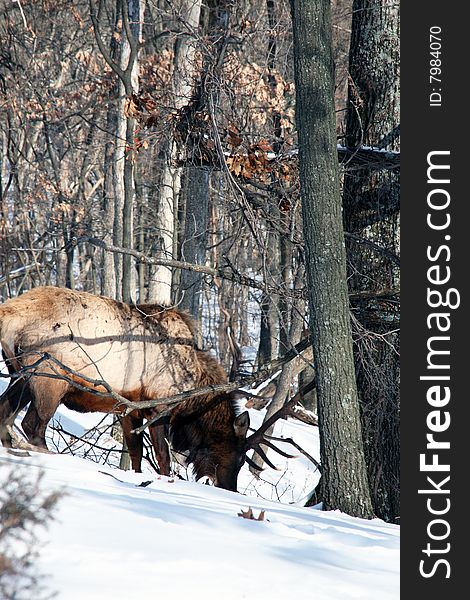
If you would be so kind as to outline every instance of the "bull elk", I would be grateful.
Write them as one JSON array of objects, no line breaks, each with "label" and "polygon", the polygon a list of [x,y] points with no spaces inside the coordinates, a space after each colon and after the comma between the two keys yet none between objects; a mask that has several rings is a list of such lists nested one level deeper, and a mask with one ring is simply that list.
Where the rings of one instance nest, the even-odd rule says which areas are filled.
[{"label": "bull elk", "polygon": [[[143,425],[143,419],[152,419],[166,407],[139,409],[124,415],[126,408],[109,390],[132,402],[162,399],[186,391],[227,382],[226,373],[215,359],[195,347],[193,325],[189,316],[175,309],[150,304],[128,305],[108,298],[56,287],[38,287],[0,305],[0,342],[4,359],[13,378],[0,400],[0,438],[4,446],[12,446],[11,427],[18,412],[29,404],[21,425],[30,443],[46,449],[45,431],[48,423],[61,403],[70,409],[80,412],[104,412],[120,414],[133,469],[140,473],[143,448],[143,434],[133,432]],[[242,410],[235,393],[212,394],[189,398],[173,407],[167,422],[150,423],[149,431],[161,474],[170,475],[169,439],[174,450],[188,454],[188,462],[192,463],[197,479],[207,476],[219,487],[236,491],[238,474],[245,460],[247,450],[253,448],[272,466],[259,443],[272,447],[260,430],[248,437],[249,413]]]}]

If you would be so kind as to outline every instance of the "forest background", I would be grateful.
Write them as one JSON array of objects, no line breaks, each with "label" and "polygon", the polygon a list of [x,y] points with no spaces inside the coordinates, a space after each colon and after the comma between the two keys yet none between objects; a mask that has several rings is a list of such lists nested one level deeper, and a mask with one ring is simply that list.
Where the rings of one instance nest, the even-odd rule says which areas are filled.
[{"label": "forest background", "polygon": [[[293,349],[309,333],[308,288],[305,275],[309,250],[300,192],[298,123],[306,107],[296,104],[294,45],[290,3],[284,0],[216,0],[205,3],[195,0],[104,0],[78,1],[25,0],[3,4],[0,10],[0,291],[2,301],[37,285],[59,285],[106,295],[128,302],[156,302],[189,310],[199,325],[199,345],[216,353],[233,381]],[[332,1],[336,123],[353,345],[362,432],[360,451],[364,453],[373,514],[395,523],[399,512],[399,8],[389,0]],[[265,392],[268,417],[315,378],[313,354],[305,353],[285,365]],[[301,394],[304,408],[316,412],[316,389]],[[340,436],[349,430],[349,422],[335,421]],[[328,419],[321,423],[328,438]]]}]

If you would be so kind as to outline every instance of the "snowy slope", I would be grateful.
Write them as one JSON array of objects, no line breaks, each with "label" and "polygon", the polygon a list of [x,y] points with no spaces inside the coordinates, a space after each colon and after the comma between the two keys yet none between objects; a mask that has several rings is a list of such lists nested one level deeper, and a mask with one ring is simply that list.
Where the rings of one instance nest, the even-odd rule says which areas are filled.
[{"label": "snowy slope", "polygon": [[[269,449],[268,453],[269,457],[279,470],[267,469],[262,473],[260,479],[255,478],[250,472],[246,464],[239,475],[238,488],[240,492],[252,496],[289,503],[304,503],[319,480],[319,473],[316,466],[289,444],[276,442],[278,447],[295,456],[295,459],[287,459]],[[63,430],[61,434],[49,428],[47,435],[49,449],[69,453],[68,445],[73,441],[64,431],[79,437],[85,435],[98,445],[99,449],[80,442],[74,442],[72,449],[74,454],[84,456],[101,464],[107,463],[117,467],[119,463],[119,454],[111,449],[119,450],[120,446],[109,434],[112,417],[97,413],[82,414],[71,411],[62,405],[58,410],[52,422],[53,427],[59,427]],[[309,454],[318,459],[319,455],[318,429],[290,419],[287,421],[281,420],[276,423],[274,434],[277,437],[292,438]],[[261,425],[266,411],[249,410],[251,426],[256,429]],[[192,470],[173,464],[183,478],[193,480]],[[154,478],[155,472],[144,460],[143,469],[148,478]],[[17,420],[18,427],[24,412],[23,411]],[[98,425],[96,430],[87,431]]]},{"label": "snowy slope", "polygon": [[[63,600],[147,599],[160,597],[177,600],[188,596],[196,600],[314,598],[321,600],[374,599],[398,599],[398,560],[399,528],[377,520],[365,521],[334,512],[329,513],[257,499],[199,484],[164,478],[156,479],[147,487],[137,487],[146,478],[139,474],[121,472],[72,456],[32,454],[29,458],[13,457],[1,448],[0,461],[24,467],[26,473],[43,467],[47,489],[65,489],[67,494],[60,502],[56,520],[49,529],[45,538],[48,542],[42,551],[39,566],[42,572],[50,574],[49,585]],[[263,508],[268,520],[259,522],[239,518],[237,512],[252,506],[256,517]],[[105,473],[110,473],[123,481],[118,481]]]},{"label": "snowy slope", "polygon": [[[60,501],[55,520],[43,537],[45,543],[38,566],[41,572],[49,575],[48,584],[64,600],[119,600],[128,598],[178,600],[188,597],[195,600],[283,600],[287,598],[329,600],[389,600],[399,598],[399,527],[378,520],[366,521],[335,512],[324,512],[262,499],[271,478],[280,477],[275,471],[267,472],[255,498],[191,482],[158,477],[153,473],[134,474],[69,455],[30,453],[29,457],[13,456],[0,448],[0,463],[24,469],[25,478],[42,468],[45,472],[44,485],[51,490],[63,489],[67,494]],[[289,481],[297,495],[310,476],[303,459],[293,459],[283,478]],[[267,520],[258,522],[241,518],[236,515],[251,506],[256,517],[264,509]],[[62,416],[78,433],[83,424],[73,418],[90,420],[90,416],[72,413]],[[292,428],[305,429],[305,425],[287,422],[288,435],[292,435]],[[250,477],[244,472],[239,490]],[[294,486],[294,478],[304,476],[304,481]],[[139,483],[151,480],[151,485],[139,488]],[[0,469],[1,478],[9,469]]]}]

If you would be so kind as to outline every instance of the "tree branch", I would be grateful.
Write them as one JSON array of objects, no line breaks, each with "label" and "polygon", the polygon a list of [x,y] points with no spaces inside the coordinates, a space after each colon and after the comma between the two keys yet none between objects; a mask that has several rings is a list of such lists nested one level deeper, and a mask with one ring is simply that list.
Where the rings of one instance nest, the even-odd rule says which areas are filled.
[{"label": "tree branch", "polygon": [[98,7],[98,15],[96,15],[93,4],[93,0],[89,0],[90,16],[93,26],[94,36],[102,55],[108,65],[117,75],[126,86],[126,73],[111,57],[102,39],[99,28],[99,22],[101,15],[103,0],[99,0]]},{"label": "tree branch", "polygon": [[[240,378],[236,381],[228,383],[202,387],[159,399],[140,402],[133,402],[113,391],[107,382],[101,379],[93,379],[68,367],[48,353],[33,353],[39,357],[34,363],[22,367],[15,374],[6,374],[0,373],[0,377],[9,378],[21,378],[33,376],[65,380],[79,390],[102,397],[112,397],[116,402],[116,409],[121,405],[126,406],[125,411],[116,411],[122,412],[126,415],[135,410],[165,406],[169,408],[134,432],[139,433],[153,423],[166,417],[174,406],[186,400],[208,394],[221,394],[237,390],[244,386],[264,381],[274,374],[282,365],[292,360],[311,345],[310,338],[304,338],[283,356],[271,362],[252,375]],[[34,370],[45,362],[49,362],[65,372],[39,372]],[[76,377],[94,387],[86,387],[71,377]],[[106,391],[95,389],[102,386]]]},{"label": "tree branch", "polygon": [[[298,298],[305,299],[307,294],[305,288],[293,289],[282,287],[274,287],[237,272],[231,264],[215,268],[209,267],[205,265],[197,264],[160,257],[149,257],[139,251],[107,244],[101,239],[87,236],[73,237],[70,243],[74,246],[86,242],[103,250],[109,252],[126,255],[130,255],[142,263],[164,266],[171,268],[183,269],[205,274],[213,278],[218,278],[223,279],[249,287],[260,290],[268,294],[293,298]],[[359,297],[357,293],[351,293],[349,297],[353,300]],[[380,297],[380,294],[372,294],[372,297]],[[362,243],[362,238],[358,238],[357,242]],[[372,241],[369,245],[376,246]],[[397,256],[394,262],[399,260]],[[63,248],[67,250],[68,245]],[[370,243],[366,239],[364,242]],[[378,249],[382,250],[378,245]]]},{"label": "tree branch", "polygon": [[237,272],[232,265],[223,266],[216,268],[212,268],[204,265],[189,263],[172,259],[149,257],[138,251],[107,244],[102,239],[84,236],[77,238],[73,238],[72,243],[75,245],[85,242],[98,247],[108,252],[132,256],[139,261],[147,264],[165,266],[171,268],[183,269],[205,274],[213,278],[219,278],[227,280],[272,294],[298,298],[303,298],[307,295],[304,289],[298,290],[281,289],[269,285]]}]

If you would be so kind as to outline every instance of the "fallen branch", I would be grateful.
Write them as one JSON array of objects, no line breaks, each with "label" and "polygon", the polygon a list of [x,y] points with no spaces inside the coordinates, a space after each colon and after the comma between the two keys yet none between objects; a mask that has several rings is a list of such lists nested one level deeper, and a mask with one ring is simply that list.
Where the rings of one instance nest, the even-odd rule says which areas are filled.
[{"label": "fallen branch", "polygon": [[[311,345],[310,338],[304,338],[283,356],[270,362],[254,374],[240,378],[236,381],[223,384],[213,385],[186,391],[179,394],[158,399],[140,402],[133,402],[114,391],[108,383],[101,379],[93,379],[65,365],[60,361],[48,353],[32,353],[38,356],[37,360],[29,365],[25,365],[15,373],[4,374],[0,373],[0,377],[10,378],[41,377],[65,380],[77,389],[102,397],[112,397],[116,402],[116,412],[120,412],[126,415],[135,410],[165,406],[166,410],[162,412],[156,417],[134,432],[139,433],[150,425],[167,417],[173,408],[179,403],[192,398],[210,394],[220,394],[238,390],[242,387],[255,383],[259,383],[269,378],[284,364],[292,360]],[[54,372],[36,371],[45,362],[49,363],[49,367]],[[82,385],[77,379],[90,385]],[[102,387],[105,391],[95,389]],[[119,410],[120,406],[127,407]]]},{"label": "fallen branch", "polygon": [[[278,359],[273,360],[258,371],[252,375],[240,378],[236,381],[223,384],[211,385],[196,389],[187,391],[182,393],[157,400],[131,403],[135,409],[151,408],[163,404],[175,404],[196,397],[209,394],[217,394],[228,393],[254,383],[259,383],[269,378],[284,364],[292,360],[311,345],[310,337],[303,339],[284,355]],[[158,417],[148,421],[146,425],[134,430],[134,433],[139,433],[149,425],[154,423],[162,417],[165,413],[161,413]],[[305,393],[304,389],[301,393]]]},{"label": "fallen branch", "polygon": [[302,405],[297,405],[289,412],[289,416],[307,424],[314,426],[318,426],[318,418],[313,412],[306,409]]},{"label": "fallen branch", "polygon": [[67,430],[66,430],[62,425],[59,424],[50,426],[52,430],[60,434],[68,435],[72,440],[69,445],[64,439],[67,447],[59,453],[65,453],[65,450],[69,450],[72,455],[75,451],[71,447],[78,442],[80,442],[84,445],[90,446],[91,448],[99,450],[108,453],[115,452],[121,454],[124,452],[123,450],[118,448],[119,443],[116,442],[117,445],[109,448],[104,447],[99,445],[92,440],[85,436],[95,429],[88,430],[81,436],[74,434]]}]

